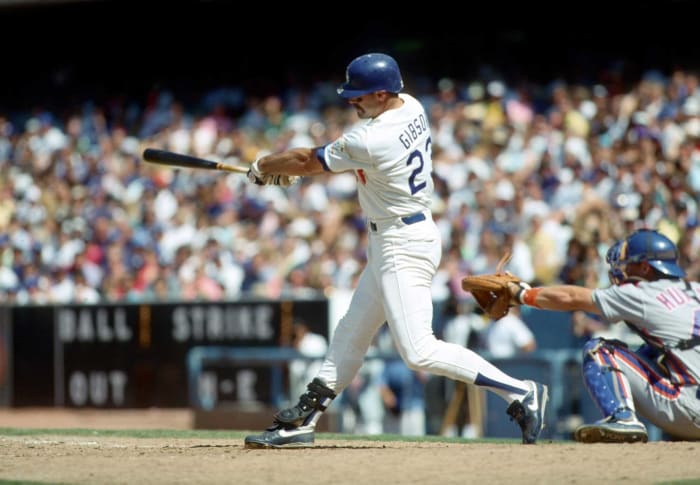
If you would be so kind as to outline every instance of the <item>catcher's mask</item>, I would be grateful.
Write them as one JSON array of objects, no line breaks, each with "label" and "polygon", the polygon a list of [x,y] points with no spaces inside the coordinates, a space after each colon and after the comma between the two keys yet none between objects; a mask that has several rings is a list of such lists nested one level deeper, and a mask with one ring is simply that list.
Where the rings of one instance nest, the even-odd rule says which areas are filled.
[{"label": "catcher's mask", "polygon": [[674,243],[664,235],[655,230],[645,229],[640,229],[629,236],[621,245],[619,255],[619,266],[627,280],[628,276],[626,266],[631,263],[647,262],[653,268],[663,277],[670,278],[684,278],[686,273],[678,264],[679,253]]},{"label": "catcher's mask", "polygon": [[609,279],[612,284],[618,285],[625,280],[625,275],[620,266],[620,251],[623,241],[620,240],[614,243],[608,250],[606,257],[606,261],[610,268],[608,272]]},{"label": "catcher's mask", "polygon": [[391,56],[380,53],[370,53],[358,57],[351,61],[346,70],[346,81],[337,90],[338,95],[347,99],[356,97],[375,92],[382,91],[393,93],[399,93],[403,88],[403,82],[397,62]]}]

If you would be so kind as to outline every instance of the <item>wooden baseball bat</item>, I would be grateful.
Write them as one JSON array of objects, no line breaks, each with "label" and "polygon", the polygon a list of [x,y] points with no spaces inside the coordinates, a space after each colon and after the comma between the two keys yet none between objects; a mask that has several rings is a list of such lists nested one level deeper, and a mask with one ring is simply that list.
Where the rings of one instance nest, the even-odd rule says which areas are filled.
[{"label": "wooden baseball bat", "polygon": [[145,161],[157,164],[173,167],[213,170],[218,170],[239,173],[248,173],[249,167],[237,166],[205,159],[197,157],[158,149],[148,148],[144,150],[142,157]]}]

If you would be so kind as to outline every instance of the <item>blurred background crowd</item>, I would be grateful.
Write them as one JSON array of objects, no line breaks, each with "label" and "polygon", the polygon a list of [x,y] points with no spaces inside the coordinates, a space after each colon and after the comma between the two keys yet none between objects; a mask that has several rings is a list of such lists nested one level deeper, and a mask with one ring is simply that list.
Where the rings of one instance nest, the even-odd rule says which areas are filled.
[{"label": "blurred background crowd", "polygon": [[[245,165],[262,152],[326,144],[358,121],[353,111],[335,95],[335,80],[252,97],[237,85],[208,92],[187,105],[167,90],[152,90],[142,104],[111,99],[107,105],[87,99],[64,113],[38,109],[12,116],[0,114],[0,301],[21,303],[221,299],[245,296],[302,297],[351,288],[365,261],[365,224],[356,201],[356,181],[352,172],[306,179],[287,189],[253,186],[240,174],[161,168],[140,160],[144,147],[155,147]],[[491,271],[506,248],[515,254],[508,269],[534,284],[573,283],[595,287],[608,284],[604,255],[612,242],[639,227],[657,227],[679,245],[682,263],[691,278],[700,279],[700,230],[697,219],[700,190],[700,82],[697,72],[679,69],[669,73],[649,69],[630,87],[610,82],[586,85],[554,80],[547,84],[512,84],[492,72],[475,79],[441,78],[436,84],[420,78],[406,79],[407,88],[425,104],[432,126],[435,193],[432,211],[443,233],[444,255],[434,286],[435,301],[447,301],[452,294],[464,299],[456,283],[463,274]]]}]

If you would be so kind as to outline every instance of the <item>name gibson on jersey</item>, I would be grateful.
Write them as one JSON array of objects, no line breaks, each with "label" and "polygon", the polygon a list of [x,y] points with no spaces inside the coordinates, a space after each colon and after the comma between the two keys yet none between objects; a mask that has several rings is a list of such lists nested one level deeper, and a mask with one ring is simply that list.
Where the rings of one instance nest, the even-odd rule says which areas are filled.
[{"label": "name gibson on jersey", "polygon": [[410,149],[412,143],[416,141],[423,133],[427,132],[427,121],[422,113],[419,117],[408,123],[398,138],[399,140],[406,149]]}]

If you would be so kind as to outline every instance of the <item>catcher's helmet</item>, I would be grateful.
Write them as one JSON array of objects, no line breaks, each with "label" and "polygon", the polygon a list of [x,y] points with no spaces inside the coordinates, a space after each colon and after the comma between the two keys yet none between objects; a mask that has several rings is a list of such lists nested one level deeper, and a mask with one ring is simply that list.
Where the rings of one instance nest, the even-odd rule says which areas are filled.
[{"label": "catcher's helmet", "polygon": [[622,283],[626,277],[620,266],[620,251],[623,241],[618,241],[610,246],[606,255],[606,261],[610,268],[608,272],[609,279],[611,283],[616,285]]},{"label": "catcher's helmet", "polygon": [[370,53],[358,57],[351,61],[346,70],[346,81],[337,89],[337,93],[344,98],[352,98],[379,91],[385,91],[398,94],[403,88],[403,82],[398,65],[391,56],[380,53]]},{"label": "catcher's helmet", "polygon": [[676,278],[682,278],[686,276],[685,271],[678,266],[678,262],[679,254],[677,248],[673,242],[665,236],[657,231],[648,229],[641,229],[631,234],[621,245],[619,259],[621,265],[645,261],[660,273],[666,276]]}]

